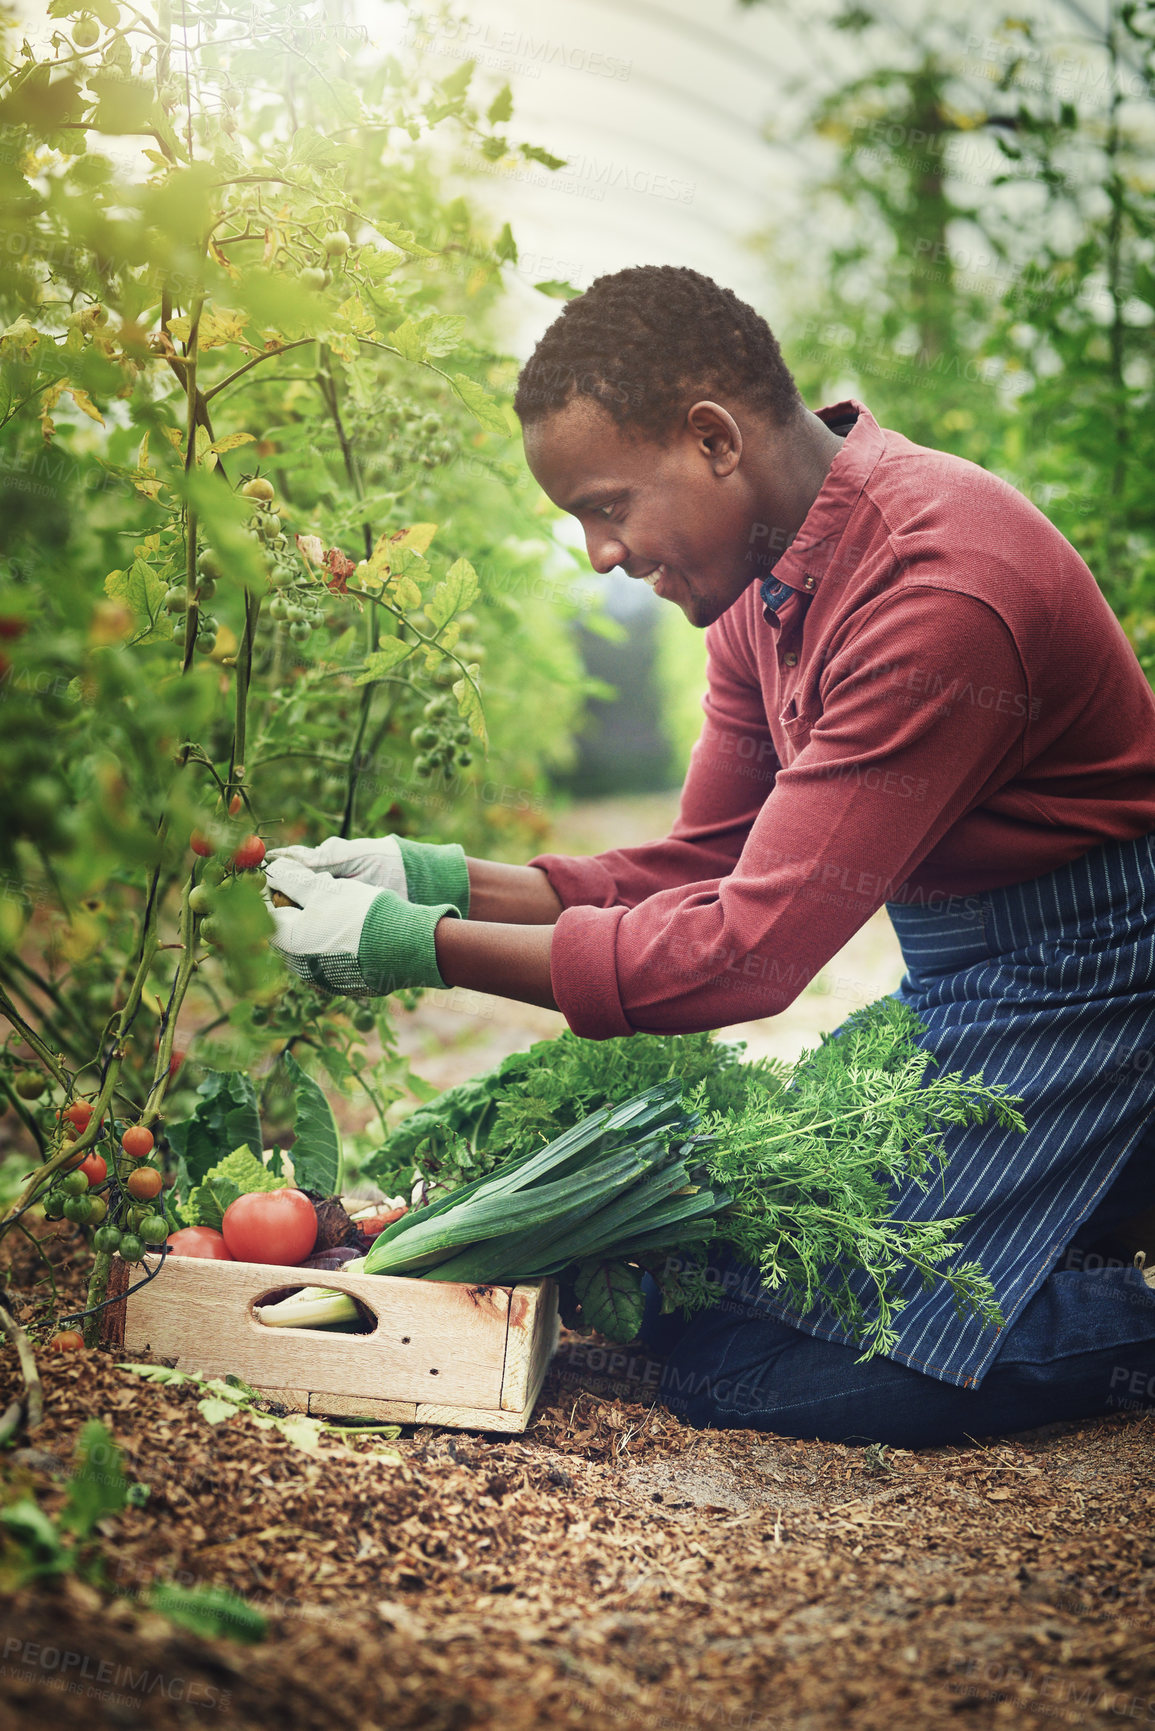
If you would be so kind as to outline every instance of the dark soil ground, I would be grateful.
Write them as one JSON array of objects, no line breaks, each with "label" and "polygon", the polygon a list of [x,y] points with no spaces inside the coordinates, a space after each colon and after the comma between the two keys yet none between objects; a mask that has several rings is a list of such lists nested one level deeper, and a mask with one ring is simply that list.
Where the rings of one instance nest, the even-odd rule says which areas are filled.
[{"label": "dark soil ground", "polygon": [[[753,1432],[697,1432],[652,1403],[654,1367],[625,1353],[611,1381],[596,1343],[565,1337],[528,1432],[512,1438],[416,1426],[395,1442],[329,1429],[305,1449],[244,1413],[210,1426],[195,1387],[158,1388],[119,1368],[116,1355],[40,1353],[47,1403],[42,1425],[2,1457],[4,1502],[29,1491],[51,1515],[60,1509],[81,1424],[99,1417],[120,1443],[128,1476],[150,1487],[146,1502],[101,1522],[102,1586],[68,1577],[4,1593],[0,1694],[11,1731],[92,1725],[328,1728],[611,1727],[637,1722],[653,1730],[825,1731],[1155,1722],[1155,1570],[1153,1416],[1123,1412],[1095,1423],[917,1454],[795,1442]],[[268,1637],[254,1647],[187,1634],[144,1605],[155,1581],[169,1579],[230,1587],[267,1615]],[[12,1267],[13,1300],[35,1334],[37,1264],[22,1241]],[[80,1295],[79,1275],[61,1266],[62,1296]],[[10,1353],[0,1407],[16,1392]]]}]

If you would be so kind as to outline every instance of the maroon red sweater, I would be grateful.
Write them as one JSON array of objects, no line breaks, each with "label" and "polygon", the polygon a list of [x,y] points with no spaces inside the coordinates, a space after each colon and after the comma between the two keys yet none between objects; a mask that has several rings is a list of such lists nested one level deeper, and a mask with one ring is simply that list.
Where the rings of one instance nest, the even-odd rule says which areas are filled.
[{"label": "maroon red sweater", "polygon": [[980,891],[1041,876],[1102,843],[1155,832],[1155,697],[1088,567],[1054,526],[1014,488],[974,465],[880,428],[863,405],[851,401],[819,412],[831,426],[858,414],[801,529],[772,572],[790,591],[775,614],[756,580],[707,632],[708,674],[704,730],[694,750],[676,823],[666,839],[589,858],[538,856],[565,908],[555,927],[551,965],[554,994],[573,1031],[588,1037],[709,1029],[781,1012],[858,928],[887,900],[960,908]]}]

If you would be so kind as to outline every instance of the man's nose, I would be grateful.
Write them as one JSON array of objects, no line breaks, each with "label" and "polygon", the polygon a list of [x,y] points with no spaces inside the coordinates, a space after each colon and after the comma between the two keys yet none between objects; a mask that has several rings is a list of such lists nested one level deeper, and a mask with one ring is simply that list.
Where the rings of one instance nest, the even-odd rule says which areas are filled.
[{"label": "man's nose", "polygon": [[588,556],[593,569],[604,576],[618,566],[624,564],[628,557],[628,551],[619,538],[610,534],[600,534],[592,530],[587,530],[586,539]]}]

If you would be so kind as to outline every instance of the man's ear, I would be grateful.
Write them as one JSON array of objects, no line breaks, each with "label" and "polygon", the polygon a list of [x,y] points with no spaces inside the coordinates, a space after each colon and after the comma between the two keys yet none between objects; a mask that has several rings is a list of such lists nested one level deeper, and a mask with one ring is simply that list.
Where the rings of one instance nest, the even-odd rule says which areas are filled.
[{"label": "man's ear", "polygon": [[703,400],[694,404],[687,412],[687,429],[703,455],[710,460],[713,473],[719,478],[725,478],[736,469],[741,457],[743,441],[741,432],[734,418],[724,407],[710,400]]}]

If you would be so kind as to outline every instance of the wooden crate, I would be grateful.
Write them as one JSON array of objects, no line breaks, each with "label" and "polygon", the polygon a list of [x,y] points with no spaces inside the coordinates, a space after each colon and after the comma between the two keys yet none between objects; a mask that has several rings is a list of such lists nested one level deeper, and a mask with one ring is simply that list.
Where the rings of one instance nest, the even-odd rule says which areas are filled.
[{"label": "wooden crate", "polygon": [[[472,1285],[170,1256],[157,1279],[106,1311],[105,1341],[134,1357],[143,1355],[207,1377],[235,1375],[289,1409],[315,1414],[515,1432],[525,1429],[559,1336],[556,1284],[548,1280],[513,1286]],[[270,1294],[311,1284],[354,1295],[378,1321],[374,1331],[363,1335],[262,1325],[252,1313]],[[109,1295],[124,1291],[142,1272],[114,1258]]]}]

